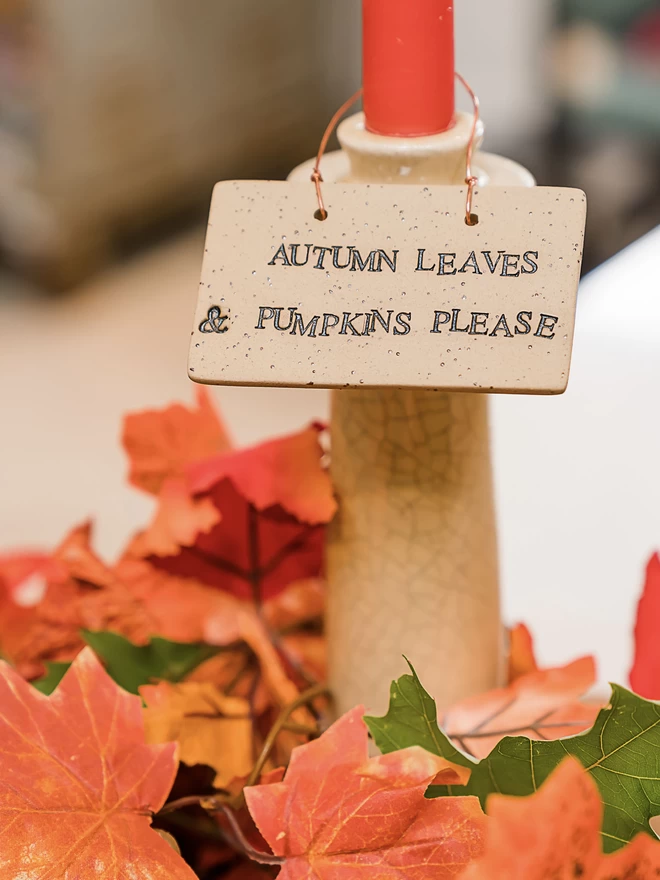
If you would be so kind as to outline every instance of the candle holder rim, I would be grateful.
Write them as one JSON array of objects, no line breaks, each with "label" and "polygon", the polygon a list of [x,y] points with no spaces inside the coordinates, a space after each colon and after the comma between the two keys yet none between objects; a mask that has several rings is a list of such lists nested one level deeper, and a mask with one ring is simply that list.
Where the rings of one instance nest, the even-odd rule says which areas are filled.
[{"label": "candle holder rim", "polygon": [[[398,137],[381,135],[369,131],[366,126],[365,114],[361,112],[346,118],[338,128],[338,139],[344,149],[370,155],[392,157],[394,145],[397,151],[404,151],[409,155],[423,158],[466,150],[472,132],[473,114],[457,111],[454,126],[442,133],[417,137]],[[477,127],[475,147],[479,146],[483,140],[485,129],[483,121],[479,120]]]}]

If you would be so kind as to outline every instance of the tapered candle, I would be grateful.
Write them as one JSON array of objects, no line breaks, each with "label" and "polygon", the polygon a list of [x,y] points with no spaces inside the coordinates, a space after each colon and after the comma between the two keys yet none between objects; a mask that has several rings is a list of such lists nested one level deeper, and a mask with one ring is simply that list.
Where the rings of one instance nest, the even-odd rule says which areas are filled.
[{"label": "tapered candle", "polygon": [[452,126],[455,112],[454,53],[454,0],[363,0],[364,52],[364,106],[368,130],[379,135],[409,137],[439,134]]}]

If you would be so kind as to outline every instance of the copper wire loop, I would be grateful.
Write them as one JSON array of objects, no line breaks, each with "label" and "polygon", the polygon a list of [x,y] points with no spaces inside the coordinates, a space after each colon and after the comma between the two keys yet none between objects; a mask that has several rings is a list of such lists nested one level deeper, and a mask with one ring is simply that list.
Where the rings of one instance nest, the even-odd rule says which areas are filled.
[{"label": "copper wire loop", "polygon": [[[472,213],[474,197],[474,190],[478,183],[478,178],[472,174],[472,164],[480,116],[480,103],[476,94],[461,74],[456,73],[456,78],[463,86],[468,93],[473,103],[474,111],[471,133],[468,143],[466,157],[466,173],[465,182],[467,186],[465,223],[470,226],[478,225],[478,216]],[[311,179],[315,186],[318,205],[318,209],[315,213],[315,218],[322,221],[327,219],[328,213],[325,207],[322,191],[323,178],[320,169],[320,165],[333,132],[346,112],[363,97],[363,88],[361,88],[338,109],[327,126],[321,141]]]},{"label": "copper wire loop", "polygon": [[328,125],[325,131],[320,145],[311,179],[315,186],[318,203],[318,210],[315,215],[316,219],[323,220],[327,219],[328,213],[325,207],[321,187],[323,180],[320,170],[320,164],[327,148],[328,142],[339,122],[346,112],[355,104],[359,101],[363,94],[363,88],[360,88],[355,94],[344,103],[334,115]]},{"label": "copper wire loop", "polygon": [[472,101],[474,109],[472,129],[468,143],[466,157],[466,172],[465,183],[467,184],[466,207],[466,212],[465,221],[468,226],[473,226],[478,224],[478,216],[472,213],[474,194],[474,190],[479,181],[477,177],[472,174],[472,164],[478,129],[480,118],[480,103],[479,98],[461,74],[456,73],[456,78],[463,86],[468,93]]}]

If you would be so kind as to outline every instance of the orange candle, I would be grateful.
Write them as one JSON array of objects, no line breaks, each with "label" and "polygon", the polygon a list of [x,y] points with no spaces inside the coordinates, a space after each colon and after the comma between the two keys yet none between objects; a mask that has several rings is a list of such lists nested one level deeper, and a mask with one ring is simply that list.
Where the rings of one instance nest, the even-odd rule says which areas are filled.
[{"label": "orange candle", "polygon": [[453,0],[363,0],[364,50],[364,106],[368,131],[387,136],[411,137],[437,134],[452,127],[455,112],[454,55],[454,23]]}]

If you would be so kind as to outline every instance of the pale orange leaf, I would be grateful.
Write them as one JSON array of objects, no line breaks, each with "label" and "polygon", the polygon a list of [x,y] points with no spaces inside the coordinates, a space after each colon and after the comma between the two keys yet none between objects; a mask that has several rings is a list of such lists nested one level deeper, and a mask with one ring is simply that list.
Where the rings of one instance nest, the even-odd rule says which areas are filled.
[{"label": "pale orange leaf", "polygon": [[596,681],[594,658],[586,657],[560,668],[534,672],[517,679],[512,685],[467,699],[444,713],[441,726],[461,749],[478,758],[485,758],[504,736],[526,736],[532,739],[554,740],[577,734],[591,727],[601,706],[581,700]]},{"label": "pale orange leaf", "polygon": [[486,831],[486,850],[483,856],[467,869],[460,880],[583,880],[656,880],[660,872],[660,842],[644,834],[639,835],[632,843],[612,855],[603,855],[601,841],[603,807],[598,788],[591,777],[577,760],[568,757],[535,794],[524,798],[491,795],[487,803],[489,821]]}]

